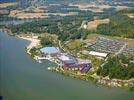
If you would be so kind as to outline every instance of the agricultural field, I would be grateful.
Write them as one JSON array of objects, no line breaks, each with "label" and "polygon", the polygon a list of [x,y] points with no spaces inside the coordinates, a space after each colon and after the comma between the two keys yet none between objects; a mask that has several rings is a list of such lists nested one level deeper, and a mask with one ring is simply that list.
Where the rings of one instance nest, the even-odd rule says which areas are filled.
[{"label": "agricultural field", "polygon": [[19,3],[16,2],[12,2],[14,3],[0,3],[0,8],[4,8],[12,6],[15,6]]},{"label": "agricultural field", "polygon": [[110,21],[110,19],[106,18],[108,19],[99,19],[88,22],[87,27],[88,30],[97,30],[95,29],[99,26],[97,25],[104,24],[108,24]]}]

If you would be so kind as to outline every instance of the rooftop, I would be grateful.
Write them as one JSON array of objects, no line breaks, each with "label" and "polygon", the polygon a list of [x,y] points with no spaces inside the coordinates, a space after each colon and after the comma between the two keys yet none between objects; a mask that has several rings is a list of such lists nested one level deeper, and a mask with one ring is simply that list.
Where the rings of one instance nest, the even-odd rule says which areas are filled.
[{"label": "rooftop", "polygon": [[107,56],[107,53],[103,53],[92,51],[90,51],[89,54],[92,55],[96,56],[105,57]]},{"label": "rooftop", "polygon": [[59,55],[59,59],[64,60],[62,61],[70,60],[70,58],[69,57],[65,55],[61,55],[60,57]]},{"label": "rooftop", "polygon": [[61,51],[56,47],[45,47],[39,50],[41,51],[41,52],[46,54],[50,54],[59,53]]},{"label": "rooftop", "polygon": [[71,63],[75,64],[73,63],[77,63],[77,59],[76,59],[70,55],[64,54],[62,54],[58,56],[58,59],[67,64]]}]

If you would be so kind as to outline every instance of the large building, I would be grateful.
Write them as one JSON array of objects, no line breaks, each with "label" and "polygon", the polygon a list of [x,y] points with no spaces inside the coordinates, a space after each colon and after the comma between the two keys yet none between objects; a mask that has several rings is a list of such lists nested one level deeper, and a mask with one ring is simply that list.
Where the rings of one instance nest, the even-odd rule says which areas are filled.
[{"label": "large building", "polygon": [[53,47],[45,47],[41,49],[40,50],[43,55],[56,55],[60,53],[60,52],[59,48]]},{"label": "large building", "polygon": [[79,62],[79,60],[74,57],[70,55],[64,54],[59,55],[57,56],[59,61],[62,63],[64,69],[75,70],[79,70],[81,74],[83,74],[87,73],[90,69],[92,67],[90,63],[86,62]]},{"label": "large building", "polygon": [[103,53],[94,51],[90,51],[89,54],[94,56],[103,57],[103,58],[107,57],[108,54],[107,53]]},{"label": "large building", "polygon": [[61,63],[62,61],[63,66],[65,64],[76,64],[77,63],[77,59],[76,59],[70,55],[65,54],[61,54],[57,56],[58,59]]}]

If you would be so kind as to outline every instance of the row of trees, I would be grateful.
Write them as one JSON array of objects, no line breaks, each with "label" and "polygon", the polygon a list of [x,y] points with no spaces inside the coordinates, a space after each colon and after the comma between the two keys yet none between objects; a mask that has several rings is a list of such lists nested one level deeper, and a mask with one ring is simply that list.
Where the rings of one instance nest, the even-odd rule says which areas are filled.
[{"label": "row of trees", "polygon": [[41,39],[41,44],[43,47],[48,46],[53,46],[53,43],[49,38],[43,37]]},{"label": "row of trees", "polygon": [[0,14],[0,21],[11,21],[16,19],[16,18],[8,16],[8,14]]}]

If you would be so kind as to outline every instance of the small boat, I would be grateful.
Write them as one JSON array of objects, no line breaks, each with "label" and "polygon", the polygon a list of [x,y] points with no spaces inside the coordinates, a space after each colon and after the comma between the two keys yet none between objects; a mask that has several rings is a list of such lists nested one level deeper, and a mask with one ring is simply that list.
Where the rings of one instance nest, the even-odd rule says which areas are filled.
[{"label": "small boat", "polygon": [[42,63],[42,61],[41,60],[37,60],[38,63]]}]

